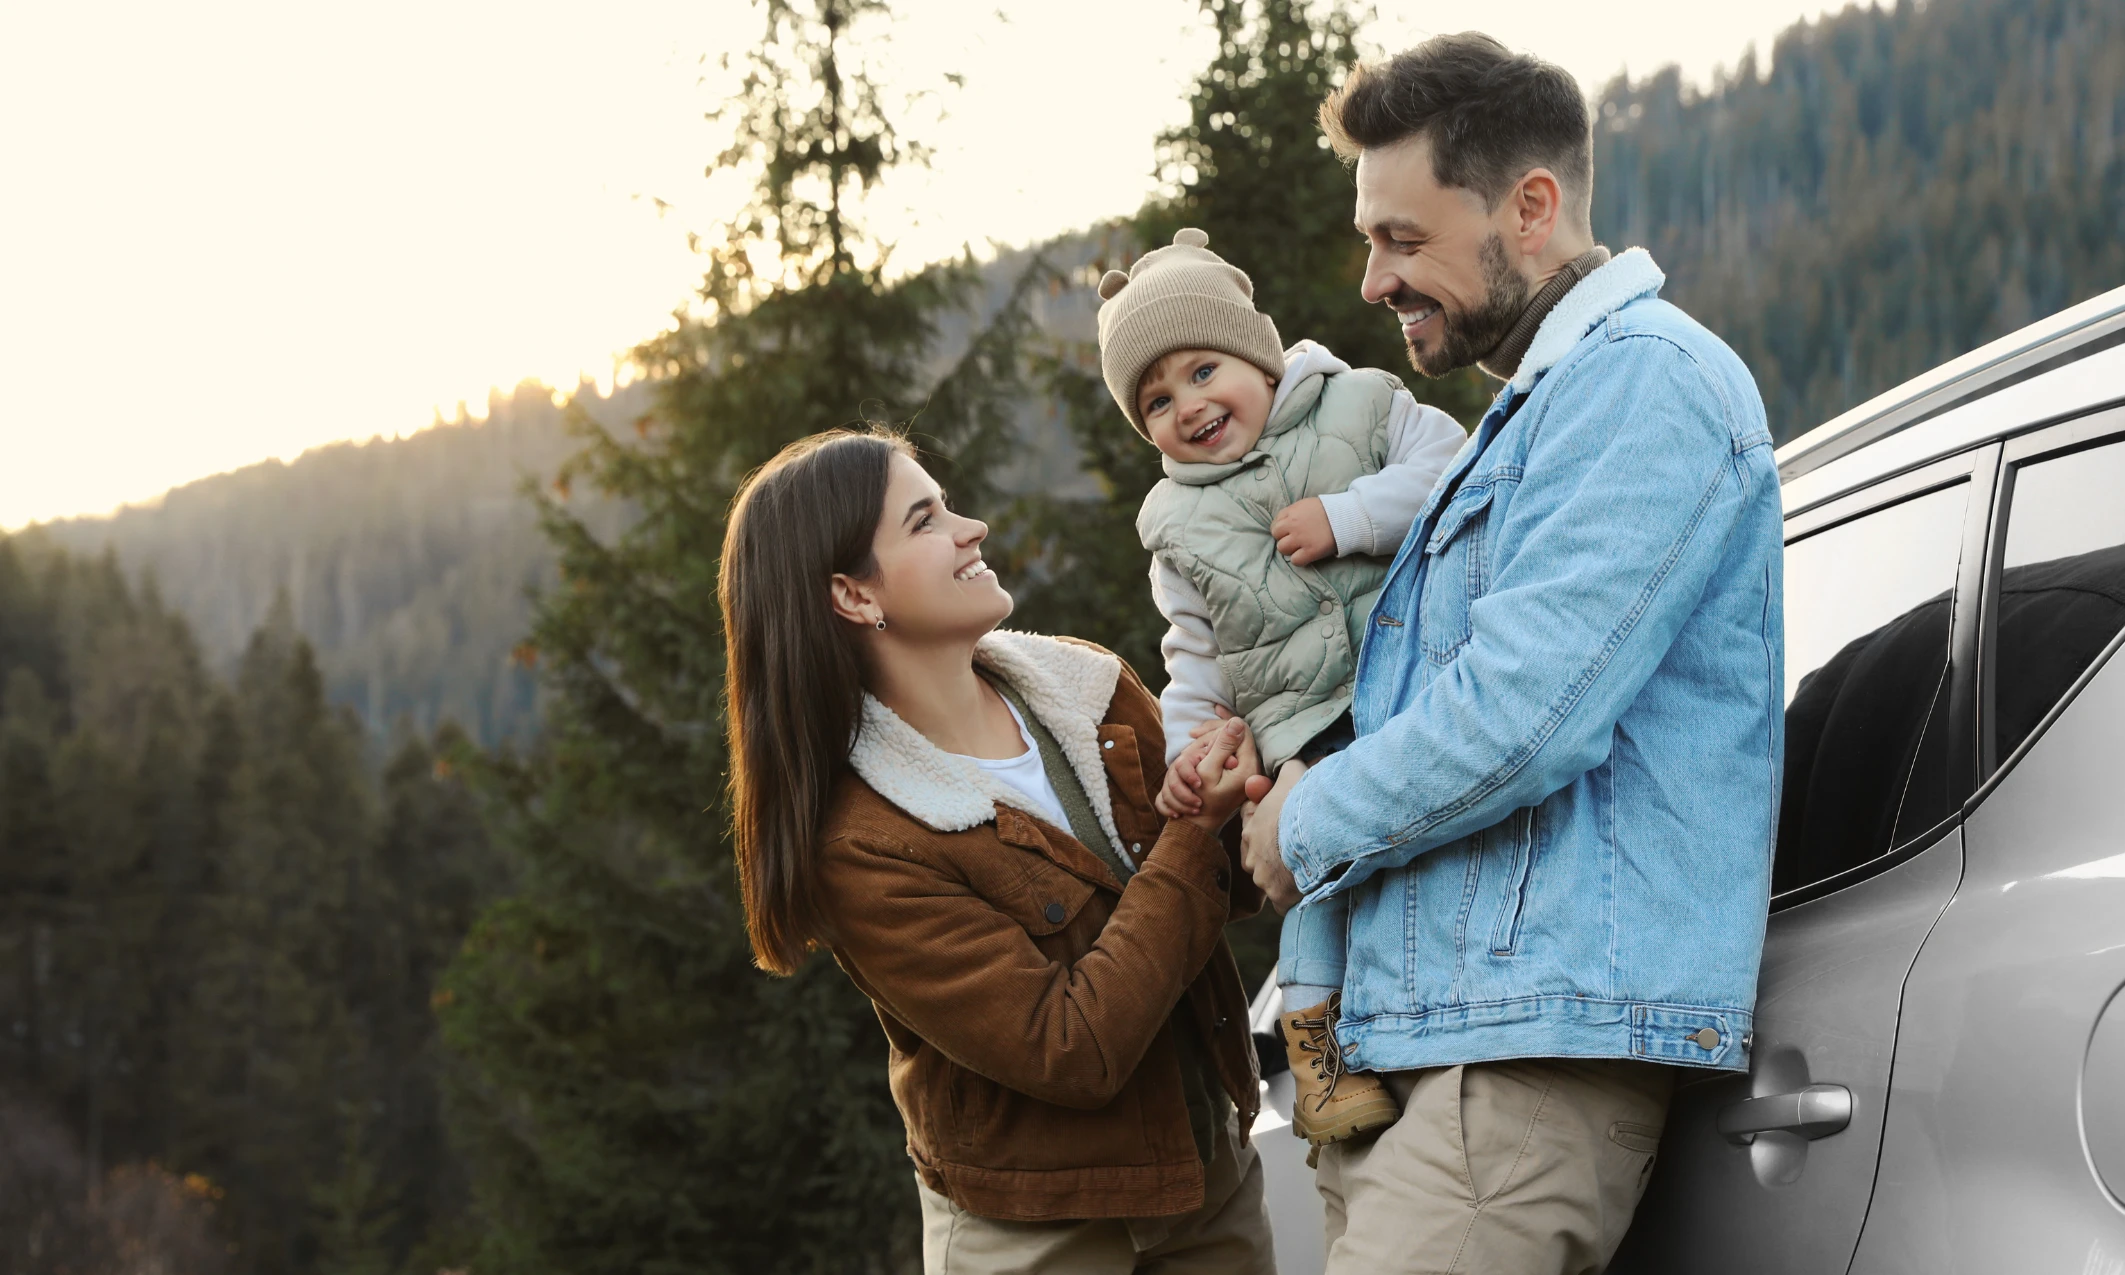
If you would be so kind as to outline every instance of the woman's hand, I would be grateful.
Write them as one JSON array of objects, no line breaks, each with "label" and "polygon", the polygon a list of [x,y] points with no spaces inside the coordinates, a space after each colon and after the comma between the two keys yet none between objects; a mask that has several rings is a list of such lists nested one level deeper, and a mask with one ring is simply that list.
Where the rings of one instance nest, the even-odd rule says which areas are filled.
[{"label": "woman's hand", "polygon": [[1215,734],[1208,736],[1211,745],[1196,766],[1196,790],[1202,806],[1200,812],[1185,816],[1186,820],[1214,836],[1246,800],[1246,780],[1260,775],[1260,765],[1254,742],[1243,720],[1234,718],[1223,722]]},{"label": "woman's hand", "polygon": [[[1191,731],[1191,742],[1170,766],[1160,791],[1154,798],[1154,807],[1164,818],[1173,819],[1201,813],[1202,805],[1198,792],[1201,785],[1199,766],[1212,744],[1212,738],[1233,715],[1224,705],[1214,705],[1216,716],[1198,723]],[[1226,762],[1228,768],[1238,765],[1238,758],[1234,757]]]}]

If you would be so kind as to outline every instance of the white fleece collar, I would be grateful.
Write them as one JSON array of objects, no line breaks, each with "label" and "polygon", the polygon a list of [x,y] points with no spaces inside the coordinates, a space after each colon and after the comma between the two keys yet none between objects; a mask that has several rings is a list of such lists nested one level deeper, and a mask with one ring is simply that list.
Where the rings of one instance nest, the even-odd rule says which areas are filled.
[{"label": "white fleece collar", "polygon": [[[986,635],[976,647],[975,662],[1008,682],[1057,741],[1117,854],[1121,851],[1098,733],[1120,677],[1120,660],[1111,653],[1041,635],[998,630]],[[862,721],[850,757],[852,768],[879,795],[915,819],[940,832],[962,831],[994,820],[998,803],[1037,815],[1030,797],[965,758],[941,750],[868,692],[864,695]]]},{"label": "white fleece collar", "polygon": [[1544,319],[1508,387],[1519,394],[1530,390],[1538,377],[1562,359],[1584,336],[1622,306],[1647,295],[1656,294],[1664,284],[1666,277],[1643,248],[1633,248],[1614,258],[1585,277],[1562,298]]}]

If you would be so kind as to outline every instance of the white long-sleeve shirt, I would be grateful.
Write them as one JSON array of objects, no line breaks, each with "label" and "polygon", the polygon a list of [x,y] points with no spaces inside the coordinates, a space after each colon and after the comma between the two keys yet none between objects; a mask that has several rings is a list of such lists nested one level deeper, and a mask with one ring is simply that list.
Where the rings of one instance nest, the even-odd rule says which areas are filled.
[{"label": "white long-sleeve shirt", "polygon": [[[1378,472],[1353,480],[1345,491],[1320,496],[1334,536],[1337,557],[1364,554],[1383,556],[1396,553],[1437,480],[1467,440],[1467,434],[1453,418],[1435,407],[1419,404],[1405,389],[1394,394],[1388,423],[1387,460]],[[1216,706],[1233,709],[1233,694],[1217,660],[1218,650],[1208,604],[1191,582],[1164,555],[1154,555],[1150,572],[1153,600],[1170,626],[1160,645],[1170,681],[1160,697],[1169,765],[1189,742],[1193,727],[1215,716]],[[1286,353],[1286,371],[1271,407],[1271,418],[1291,388],[1311,374],[1348,372],[1351,366],[1315,342],[1302,340]]]}]

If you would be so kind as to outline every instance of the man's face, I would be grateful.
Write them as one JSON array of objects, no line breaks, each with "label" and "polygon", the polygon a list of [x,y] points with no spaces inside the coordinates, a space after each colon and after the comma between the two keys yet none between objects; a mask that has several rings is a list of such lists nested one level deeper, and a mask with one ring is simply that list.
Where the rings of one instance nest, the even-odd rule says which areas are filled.
[{"label": "man's face", "polygon": [[1475,363],[1495,348],[1525,308],[1533,287],[1508,248],[1503,231],[1513,201],[1504,199],[1493,213],[1475,191],[1441,185],[1435,177],[1429,140],[1421,135],[1392,146],[1362,151],[1356,167],[1356,224],[1371,245],[1362,290],[1365,301],[1385,304],[1396,312],[1414,367],[1434,378]]}]

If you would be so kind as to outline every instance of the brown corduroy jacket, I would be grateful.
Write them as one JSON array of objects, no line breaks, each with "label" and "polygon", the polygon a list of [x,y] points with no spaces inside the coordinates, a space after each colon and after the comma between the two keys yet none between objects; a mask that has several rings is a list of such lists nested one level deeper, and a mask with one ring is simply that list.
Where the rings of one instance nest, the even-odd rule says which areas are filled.
[{"label": "brown corduroy jacket", "polygon": [[976,661],[1010,683],[1057,740],[1117,849],[1141,864],[1127,885],[1067,831],[1024,811],[1027,799],[967,760],[944,753],[869,696],[857,742],[826,821],[818,879],[833,955],[874,1004],[890,1044],[889,1078],[918,1174],[933,1189],[979,1216],[1018,1220],[1165,1216],[1201,1206],[1204,1171],[1191,1133],[1171,1020],[1178,1005],[1195,1021],[1245,1131],[1258,1111],[1259,1090],[1244,992],[1222,928],[1259,908],[1261,896],[1223,843],[1186,822],[1164,822],[1150,802],[1165,774],[1159,704],[1121,659],[1089,643],[997,631],[983,640]]}]

